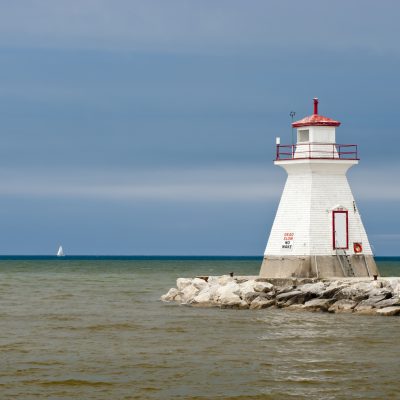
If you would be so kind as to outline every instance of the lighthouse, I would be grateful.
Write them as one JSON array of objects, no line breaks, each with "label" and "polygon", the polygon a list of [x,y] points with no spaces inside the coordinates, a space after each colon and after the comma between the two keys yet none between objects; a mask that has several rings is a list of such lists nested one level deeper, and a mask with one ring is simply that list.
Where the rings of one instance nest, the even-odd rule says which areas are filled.
[{"label": "lighthouse", "polygon": [[314,111],[312,115],[292,123],[292,128],[296,128],[297,140],[295,144],[289,145],[280,144],[280,138],[276,139],[276,157],[274,164],[285,169],[288,175],[265,251],[260,273],[260,277],[277,278],[304,277],[326,278],[333,277],[361,277],[379,275],[368,238],[346,176],[347,171],[359,162],[357,144],[336,144],[336,128],[340,126],[340,122],[318,114],[318,99],[314,97]]}]

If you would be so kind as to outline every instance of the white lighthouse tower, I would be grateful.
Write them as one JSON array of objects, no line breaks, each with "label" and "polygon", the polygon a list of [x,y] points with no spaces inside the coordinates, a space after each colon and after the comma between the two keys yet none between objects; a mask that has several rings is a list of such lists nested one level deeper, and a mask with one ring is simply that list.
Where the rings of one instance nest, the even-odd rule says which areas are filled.
[{"label": "white lighthouse tower", "polygon": [[337,144],[335,130],[341,123],[318,114],[318,99],[314,98],[314,114],[291,124],[297,131],[297,143],[293,145],[281,145],[278,137],[275,164],[285,169],[288,176],[266,248],[259,276],[273,278],[304,277],[332,277],[353,276],[357,277],[379,275],[368,238],[346,177],[347,170],[358,163],[357,145]]}]

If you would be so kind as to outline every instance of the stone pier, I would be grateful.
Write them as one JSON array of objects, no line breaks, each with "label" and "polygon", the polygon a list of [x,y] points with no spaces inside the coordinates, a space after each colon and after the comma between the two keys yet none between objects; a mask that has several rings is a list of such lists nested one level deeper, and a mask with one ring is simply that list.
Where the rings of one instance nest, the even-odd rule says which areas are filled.
[{"label": "stone pier", "polygon": [[298,310],[337,313],[369,314],[389,316],[400,315],[400,277],[370,278],[328,278],[324,279],[308,278],[263,278],[256,276],[205,276],[193,278],[178,278],[176,288],[171,288],[166,295],[161,296],[161,301],[170,302],[198,307],[211,307],[243,309],[285,308],[289,310]]}]

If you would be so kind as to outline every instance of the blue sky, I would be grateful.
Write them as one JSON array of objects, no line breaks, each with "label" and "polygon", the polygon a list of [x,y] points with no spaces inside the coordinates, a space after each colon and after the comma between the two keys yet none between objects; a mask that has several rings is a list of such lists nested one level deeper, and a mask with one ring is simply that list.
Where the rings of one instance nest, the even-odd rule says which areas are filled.
[{"label": "blue sky", "polygon": [[68,254],[207,254],[262,255],[285,180],[284,172],[273,165],[275,136],[290,143],[290,111],[295,110],[299,118],[312,113],[312,97],[320,97],[320,113],[343,122],[337,132],[337,142],[359,144],[361,163],[349,172],[349,179],[376,255],[400,255],[400,177],[398,111],[400,100],[399,1],[238,1],[234,0],[168,1],[39,0],[15,2],[0,0],[0,219],[0,254],[53,254],[61,242]]}]

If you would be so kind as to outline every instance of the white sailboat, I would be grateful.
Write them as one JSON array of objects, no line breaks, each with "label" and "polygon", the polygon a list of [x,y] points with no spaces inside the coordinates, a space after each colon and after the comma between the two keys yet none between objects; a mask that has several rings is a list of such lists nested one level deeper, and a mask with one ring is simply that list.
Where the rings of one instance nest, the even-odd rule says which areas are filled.
[{"label": "white sailboat", "polygon": [[65,254],[64,254],[62,246],[60,244],[57,254],[58,258],[59,257],[65,256]]}]

